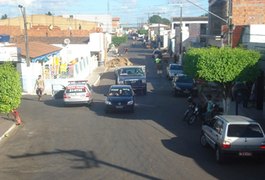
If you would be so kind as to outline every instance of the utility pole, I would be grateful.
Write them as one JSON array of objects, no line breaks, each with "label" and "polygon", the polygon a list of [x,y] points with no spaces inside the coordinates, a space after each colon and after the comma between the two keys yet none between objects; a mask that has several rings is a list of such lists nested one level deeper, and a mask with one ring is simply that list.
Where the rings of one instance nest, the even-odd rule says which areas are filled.
[{"label": "utility pole", "polygon": [[228,15],[227,23],[228,29],[228,46],[230,47],[234,46],[232,44],[232,35],[233,31],[232,16],[232,0],[228,0],[228,11],[227,9]]},{"label": "utility pole", "polygon": [[28,37],[27,28],[26,13],[25,7],[21,5],[18,5],[18,6],[20,9],[23,17],[24,31],[25,44],[26,56],[26,63],[29,68],[30,65],[29,51],[28,42]]},{"label": "utility pole", "polygon": [[179,40],[180,38],[179,51],[179,63],[182,64],[182,32],[183,34],[182,30],[183,32],[182,25],[182,9],[183,3],[182,5],[182,0],[181,0],[180,7],[180,36]]}]

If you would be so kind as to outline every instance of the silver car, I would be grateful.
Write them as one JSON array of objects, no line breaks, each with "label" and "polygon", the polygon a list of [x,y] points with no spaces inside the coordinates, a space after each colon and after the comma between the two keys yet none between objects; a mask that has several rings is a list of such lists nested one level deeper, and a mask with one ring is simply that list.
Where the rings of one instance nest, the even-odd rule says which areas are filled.
[{"label": "silver car", "polygon": [[179,64],[174,63],[170,63],[167,68],[166,71],[167,78],[171,80],[173,79],[173,77],[179,74],[183,74],[183,67]]},{"label": "silver car", "polygon": [[69,81],[69,83],[65,88],[64,92],[63,99],[65,105],[76,104],[76,105],[80,104],[91,105],[91,104],[93,101],[93,94],[92,87],[88,84],[87,80],[78,80],[76,81]]},{"label": "silver car", "polygon": [[234,115],[221,115],[219,116],[215,116],[211,122],[202,126],[202,131],[201,135],[200,140],[201,145],[205,147],[209,145],[211,147],[215,150],[216,162],[222,162],[227,156],[240,157],[251,157],[251,158],[255,157],[260,160],[264,162],[265,154],[265,136],[262,128],[259,123],[247,117]]}]

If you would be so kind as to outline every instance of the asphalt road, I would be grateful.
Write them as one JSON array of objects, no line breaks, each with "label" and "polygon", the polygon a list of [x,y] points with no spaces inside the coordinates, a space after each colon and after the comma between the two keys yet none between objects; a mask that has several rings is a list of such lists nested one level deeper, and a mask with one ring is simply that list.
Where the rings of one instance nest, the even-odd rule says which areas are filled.
[{"label": "asphalt road", "polygon": [[159,77],[156,73],[155,66],[151,58],[151,50],[145,49],[139,46],[129,48],[128,55],[133,63],[147,66],[148,91],[147,96],[137,95],[135,114],[120,113],[104,114],[104,94],[110,85],[114,83],[114,75],[111,69],[102,76],[99,86],[94,87],[95,95],[94,104],[90,107],[78,106],[64,107],[61,100],[54,100],[47,95],[42,102],[38,102],[36,96],[24,96],[20,110],[25,125],[18,128],[0,145],[0,179],[11,180],[28,180],[61,179],[65,180],[80,179],[107,180],[162,179],[168,180],[217,179],[265,179],[264,170],[265,166],[249,160],[232,160],[222,165],[215,163],[214,152],[210,149],[203,149],[199,143],[200,127],[199,123],[189,126],[180,120],[187,105],[185,97],[172,97],[170,83],[165,77]]}]

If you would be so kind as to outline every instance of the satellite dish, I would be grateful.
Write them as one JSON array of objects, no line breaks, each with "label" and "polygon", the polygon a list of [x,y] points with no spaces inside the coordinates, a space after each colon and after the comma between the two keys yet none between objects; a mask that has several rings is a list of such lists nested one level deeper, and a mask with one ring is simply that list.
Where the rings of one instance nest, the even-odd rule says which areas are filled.
[{"label": "satellite dish", "polygon": [[70,45],[70,40],[71,39],[68,38],[64,39],[64,44],[68,45],[69,43]]}]

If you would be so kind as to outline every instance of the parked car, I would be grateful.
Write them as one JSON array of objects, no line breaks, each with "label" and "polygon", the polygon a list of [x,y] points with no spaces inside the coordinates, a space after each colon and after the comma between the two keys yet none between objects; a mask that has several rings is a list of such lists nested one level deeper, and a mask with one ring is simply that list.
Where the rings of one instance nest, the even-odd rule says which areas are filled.
[{"label": "parked car", "polygon": [[203,125],[200,140],[201,146],[205,147],[208,145],[215,150],[215,155],[217,162],[222,162],[225,158],[229,156],[240,157],[256,157],[260,160],[264,161],[265,155],[265,136],[263,131],[259,123],[247,117],[234,115],[218,115],[220,116],[215,116],[211,122]]},{"label": "parked car", "polygon": [[76,104],[76,105],[79,104],[91,105],[91,104],[93,101],[93,92],[92,87],[88,84],[87,80],[77,80],[75,81],[69,81],[69,83],[65,88],[63,96],[63,100],[65,105]]},{"label": "parked car", "polygon": [[147,92],[147,86],[146,77],[145,66],[125,66],[118,68],[115,70],[116,82],[114,83],[118,84],[131,85],[133,90],[136,92],[137,91],[141,91],[144,96]]},{"label": "parked car", "polygon": [[174,76],[179,74],[183,74],[183,66],[179,64],[174,63],[170,63],[166,69],[166,75],[168,79],[172,80]]},{"label": "parked car", "polygon": [[173,93],[175,96],[180,95],[196,95],[197,93],[197,89],[196,84],[193,78],[185,74],[178,74],[174,76],[172,80],[172,85]]},{"label": "parked car", "polygon": [[112,85],[109,89],[108,93],[104,95],[106,96],[105,104],[106,106],[105,108],[105,112],[116,111],[125,111],[134,112],[134,108],[135,102],[134,93],[132,88],[131,85]]}]

